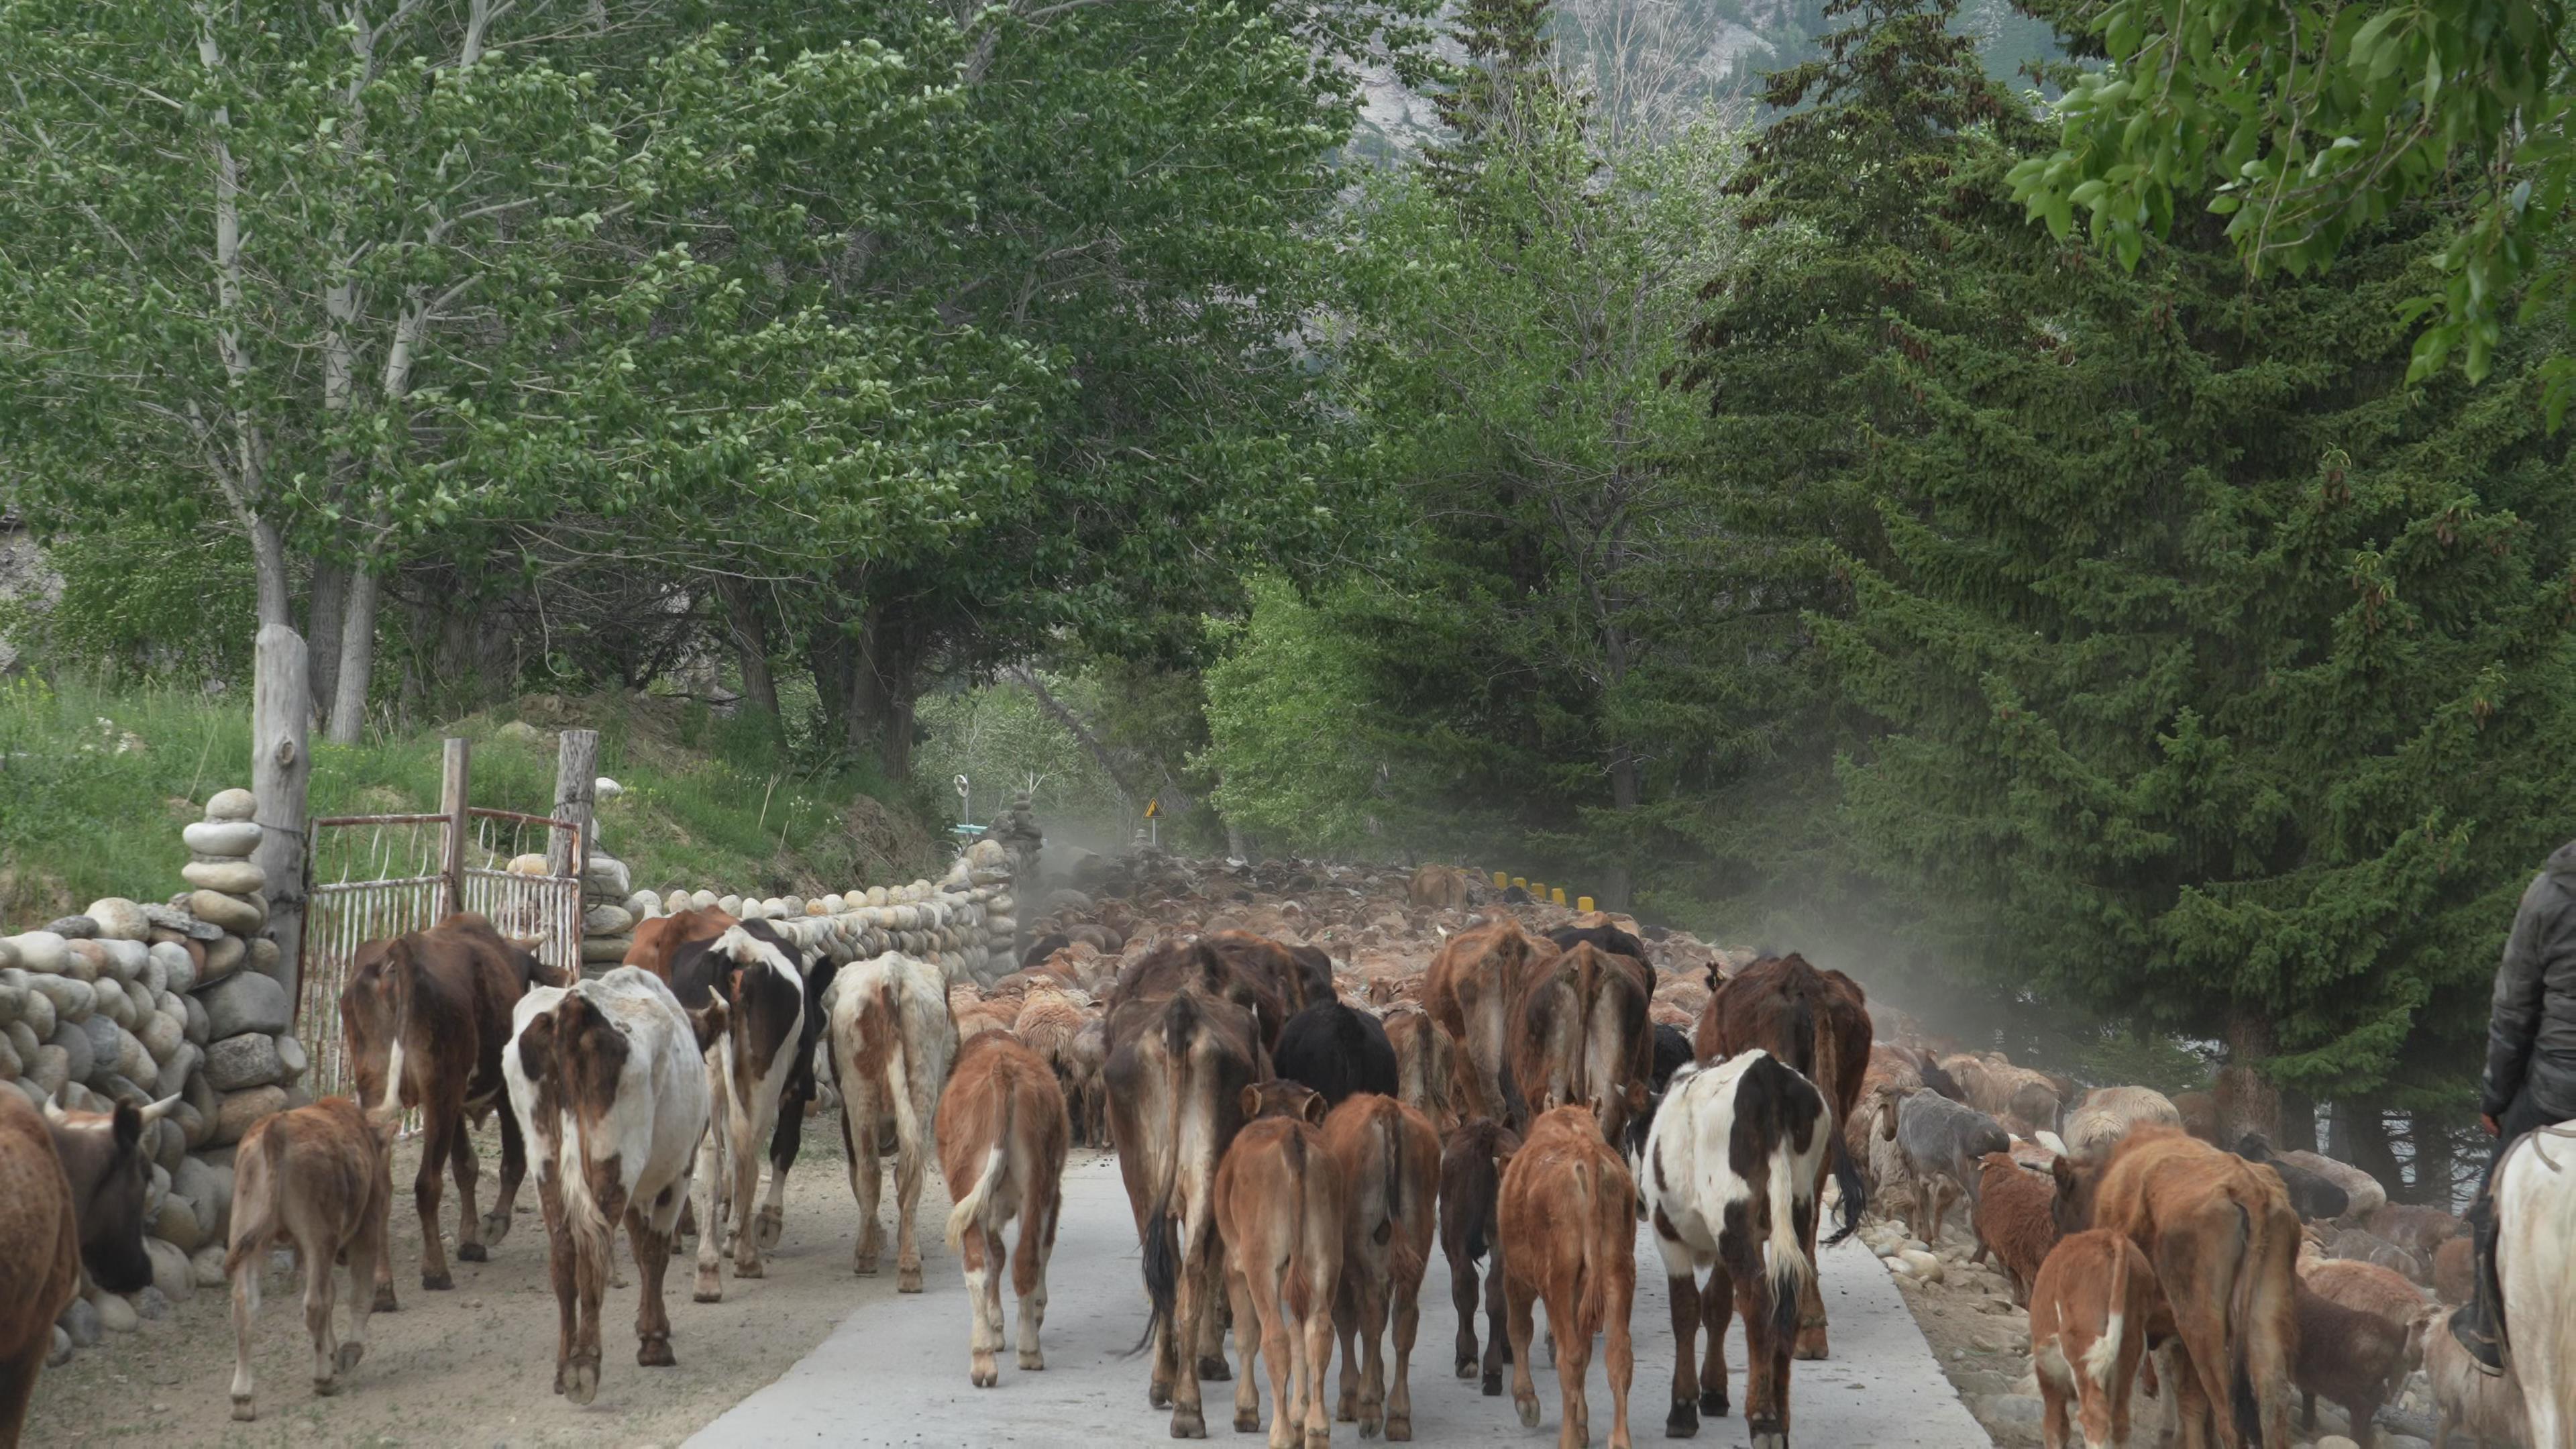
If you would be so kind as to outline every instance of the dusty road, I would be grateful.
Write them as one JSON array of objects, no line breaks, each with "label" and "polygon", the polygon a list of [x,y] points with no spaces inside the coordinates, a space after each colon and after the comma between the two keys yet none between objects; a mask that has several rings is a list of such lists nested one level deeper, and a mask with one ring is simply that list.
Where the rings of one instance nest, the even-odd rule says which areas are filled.
[{"label": "dusty road", "polygon": [[[1136,1445],[1168,1444],[1168,1413],[1147,1407],[1145,1360],[1124,1358],[1145,1321],[1132,1221],[1114,1165],[1099,1153],[1076,1152],[1050,1285],[1044,1372],[1021,1372],[1006,1352],[999,1388],[975,1390],[967,1378],[967,1307],[961,1276],[943,1247],[928,1252],[927,1293],[851,1315],[816,1349],[688,1441],[705,1449],[770,1449],[774,1446]],[[1823,1275],[1836,1352],[1832,1361],[1795,1366],[1793,1438],[1812,1445],[1984,1449],[1993,1442],[1961,1405],[1883,1267],[1856,1241],[1824,1253]],[[1428,1277],[1413,1380],[1416,1443],[1429,1444],[1553,1443],[1557,1421],[1553,1371],[1535,1374],[1545,1413],[1541,1429],[1522,1430],[1506,1397],[1490,1399],[1449,1372],[1455,1323],[1446,1268],[1436,1254]],[[1660,1259],[1641,1234],[1631,1430],[1637,1441],[1661,1440],[1673,1351]],[[1232,1384],[1205,1385],[1213,1441],[1249,1442],[1229,1429]],[[1596,1443],[1609,1432],[1605,1370],[1596,1351],[1591,1377]],[[1703,1424],[1702,1442],[1743,1443],[1741,1417]],[[1731,1337],[1737,1396],[1741,1393],[1741,1332]],[[1359,1444],[1356,1425],[1336,1425],[1335,1442]],[[1006,1322],[1017,1322],[1006,1294]]]}]

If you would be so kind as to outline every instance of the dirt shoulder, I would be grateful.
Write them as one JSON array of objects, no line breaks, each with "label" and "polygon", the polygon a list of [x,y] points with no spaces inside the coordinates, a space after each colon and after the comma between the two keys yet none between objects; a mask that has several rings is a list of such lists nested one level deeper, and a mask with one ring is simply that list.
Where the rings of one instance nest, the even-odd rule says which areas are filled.
[{"label": "dirt shoulder", "polygon": [[[721,1304],[693,1304],[689,1261],[673,1262],[666,1294],[678,1367],[646,1370],[634,1365],[635,1271],[621,1240],[619,1258],[629,1286],[611,1290],[604,1308],[604,1371],[598,1400],[578,1410],[552,1394],[557,1318],[533,1186],[522,1189],[512,1231],[487,1263],[454,1263],[455,1290],[432,1293],[418,1287],[420,1230],[408,1187],[417,1162],[417,1142],[397,1146],[394,1264],[400,1311],[370,1318],[367,1356],[327,1401],[312,1392],[310,1342],[302,1322],[301,1275],[273,1270],[265,1277],[253,1356],[261,1418],[244,1425],[229,1418],[234,1345],[227,1291],[201,1288],[163,1319],[107,1340],[39,1380],[28,1429],[30,1444],[283,1445],[673,1445],[785,1370],[849,1314],[895,1294],[890,1252],[880,1277],[857,1278],[848,1267],[858,1225],[835,1123],[827,1117],[809,1121],[804,1150],[789,1183],[784,1237],[761,1280],[736,1280],[727,1265]],[[925,1237],[935,1238],[948,1203],[935,1169],[928,1173],[920,1215]],[[498,1165],[497,1131],[477,1133],[482,1207],[489,1208]],[[452,1258],[456,1207],[451,1184],[440,1216]],[[893,1227],[891,1161],[882,1216]]]}]

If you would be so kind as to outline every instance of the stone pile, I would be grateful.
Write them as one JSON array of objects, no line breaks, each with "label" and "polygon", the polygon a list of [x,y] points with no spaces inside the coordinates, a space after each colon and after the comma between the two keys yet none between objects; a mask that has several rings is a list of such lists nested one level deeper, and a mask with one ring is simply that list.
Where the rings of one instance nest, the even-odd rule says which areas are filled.
[{"label": "stone pile", "polygon": [[[718,908],[740,918],[770,920],[807,949],[822,949],[841,961],[866,960],[892,951],[941,966],[950,982],[987,984],[1012,968],[1011,941],[1018,928],[1008,853],[996,841],[977,842],[937,883],[924,879],[901,885],[858,887],[809,899],[798,895],[758,897],[703,889],[635,892],[624,904],[625,922],[692,909]],[[591,960],[591,938],[585,937],[584,960]],[[626,943],[622,940],[609,962],[622,957]]]},{"label": "stone pile", "polygon": [[291,1030],[293,1002],[273,974],[278,947],[257,934],[267,923],[266,880],[249,857],[261,838],[250,792],[233,788],[211,798],[204,818],[181,832],[192,857],[181,873],[189,889],[156,906],[111,896],[40,930],[0,939],[0,1076],[40,1106],[49,1099],[76,1110],[99,1111],[176,1096],[181,1100],[157,1127],[145,1214],[155,1284],[129,1301],[101,1293],[76,1303],[63,1321],[66,1342],[93,1341],[99,1328],[130,1329],[138,1316],[157,1316],[168,1300],[222,1281],[220,1266],[231,1198],[230,1146],[259,1118],[310,1099],[298,1086],[309,1060]]}]

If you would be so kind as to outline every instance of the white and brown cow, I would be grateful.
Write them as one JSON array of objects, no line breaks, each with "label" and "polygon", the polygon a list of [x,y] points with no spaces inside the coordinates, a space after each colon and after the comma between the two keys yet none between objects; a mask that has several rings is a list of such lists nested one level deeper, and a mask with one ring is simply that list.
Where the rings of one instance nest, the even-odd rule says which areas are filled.
[{"label": "white and brown cow", "polygon": [[[945,1179],[955,1204],[946,1222],[946,1239],[961,1261],[971,1302],[970,1379],[978,1388],[999,1383],[996,1355],[1003,1341],[1000,1286],[1007,1257],[1019,1308],[1018,1364],[1024,1370],[1044,1369],[1040,1335],[1047,1301],[1046,1272],[1055,1241],[1070,1123],[1055,1073],[1038,1053],[1006,1033],[984,1033],[963,1045],[937,1111],[936,1134]],[[1015,1217],[1020,1223],[1016,1252],[1006,1256],[1003,1229]]]},{"label": "white and brown cow", "polygon": [[[247,1422],[257,1417],[251,1348],[268,1248],[281,1238],[292,1245],[305,1271],[303,1304],[314,1351],[312,1382],[316,1395],[336,1394],[341,1375],[363,1358],[377,1260],[389,1250],[390,1148],[401,1114],[390,1108],[370,1115],[348,1097],[334,1097],[257,1121],[240,1141],[225,1271],[230,1281],[237,1364],[230,1390],[233,1419]],[[335,1338],[331,1288],[335,1262],[345,1262],[349,1273],[347,1338]]]},{"label": "white and brown cow", "polygon": [[[1728,1406],[1722,1338],[1730,1315],[1744,1319],[1747,1363],[1744,1413],[1755,1449],[1784,1449],[1790,1438],[1789,1383],[1800,1302],[1816,1272],[1806,1244],[1815,1240],[1819,1196],[1815,1185],[1837,1135],[1832,1110],[1816,1086],[1776,1056],[1757,1048],[1675,1078],[1642,1136],[1631,1135],[1632,1166],[1667,1272],[1677,1350],[1667,1435],[1684,1438],[1696,1432],[1701,1413],[1723,1414]],[[1704,1320],[1709,1339],[1706,1366],[1694,1362],[1694,1339]],[[1846,1217],[1857,1218],[1858,1196],[1846,1190]],[[1704,1291],[1695,1276],[1702,1269],[1713,1270]]]},{"label": "white and brown cow", "polygon": [[807,997],[798,948],[763,921],[738,923],[709,940],[687,942],[672,953],[669,987],[684,1010],[697,1011],[714,999],[726,1004],[726,1029],[706,1054],[712,1090],[707,1206],[700,1216],[694,1297],[699,1303],[721,1300],[720,1259],[729,1247],[738,1279],[764,1276],[761,1236],[748,1222],[759,1183],[762,1145],[772,1141],[800,1050],[812,1039],[806,1031]]},{"label": "white and brown cow", "polygon": [[0,1084],[0,1446],[17,1447],[34,1385],[50,1351],[55,1320],[76,1295],[81,1277],[80,1239],[71,1189],[47,1125],[12,1085]]},{"label": "white and brown cow", "polygon": [[907,1294],[924,1291],[915,1222],[925,1166],[934,1147],[930,1137],[944,1084],[960,1045],[941,970],[936,965],[894,952],[841,968],[828,999],[830,1046],[843,1106],[842,1121],[852,1191],[863,1220],[852,1260],[855,1273],[875,1274],[885,1239],[879,1216],[882,1182],[877,1145],[882,1127],[891,1120],[897,1147],[897,1289]]},{"label": "white and brown cow", "polygon": [[538,1185],[549,1239],[551,1279],[558,1300],[559,1334],[555,1390],[580,1405],[595,1398],[601,1371],[600,1308],[612,1271],[613,1233],[622,1221],[640,1272],[637,1363],[662,1367],[675,1363],[662,1290],[677,1221],[690,1191],[692,1168],[711,1118],[711,1087],[703,1053],[726,1030],[728,1010],[720,999],[690,1014],[659,978],[639,968],[621,967],[560,993],[535,993],[521,1003],[504,1064],[512,1107],[538,1157]]}]

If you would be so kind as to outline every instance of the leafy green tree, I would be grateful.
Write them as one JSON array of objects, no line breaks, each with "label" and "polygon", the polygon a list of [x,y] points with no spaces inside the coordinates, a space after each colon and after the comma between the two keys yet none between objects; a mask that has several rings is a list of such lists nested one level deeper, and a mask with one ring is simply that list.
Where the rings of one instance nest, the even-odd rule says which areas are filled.
[{"label": "leafy green tree", "polygon": [[[2136,267],[2150,239],[2186,225],[2194,204],[2227,218],[2227,233],[2254,270],[2316,271],[2425,199],[2444,201],[2443,240],[2427,279],[2393,299],[2411,317],[2430,307],[2434,319],[2413,345],[2409,376],[2426,379],[2456,356],[2473,381],[2489,374],[2511,312],[2568,314],[2576,305],[2576,272],[2562,234],[2576,191],[2566,72],[2569,12],[2553,0],[2301,0],[2285,4],[2240,0],[2113,0],[2091,15],[2089,39],[2112,63],[2076,80],[2060,104],[2062,144],[2014,172],[2015,192],[2062,237],[2083,211],[2094,241]],[[2548,417],[2561,419],[2576,384],[2576,359],[2559,353],[2541,364]]]}]

